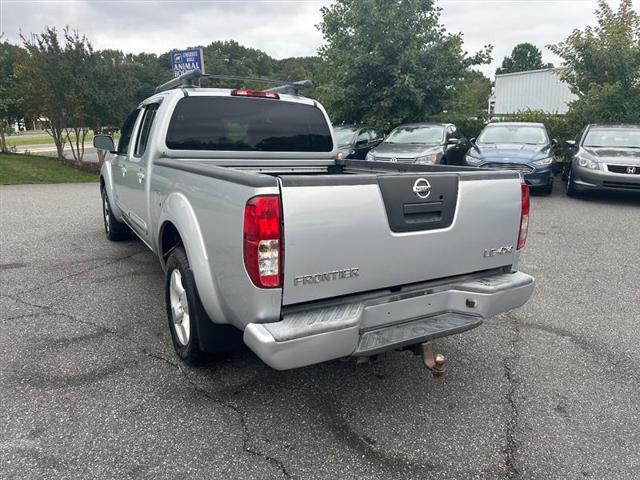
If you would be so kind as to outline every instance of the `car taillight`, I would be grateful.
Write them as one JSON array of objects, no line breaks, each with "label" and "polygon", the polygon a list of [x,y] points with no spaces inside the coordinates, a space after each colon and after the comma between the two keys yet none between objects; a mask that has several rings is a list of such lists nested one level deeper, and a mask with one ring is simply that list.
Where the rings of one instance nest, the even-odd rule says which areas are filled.
[{"label": "car taillight", "polygon": [[530,204],[530,199],[529,188],[527,184],[522,180],[521,187],[521,214],[519,234],[517,248],[518,250],[524,248],[526,242],[529,222]]},{"label": "car taillight", "polygon": [[239,96],[254,97],[274,99],[280,99],[279,94],[275,92],[261,91],[256,91],[248,89],[235,89],[231,91],[231,96]]},{"label": "car taillight", "polygon": [[278,195],[268,195],[266,196],[257,196],[250,199],[245,206],[243,232],[243,251],[245,267],[254,285],[263,288],[277,288],[282,286],[282,258],[283,250],[280,199]]}]

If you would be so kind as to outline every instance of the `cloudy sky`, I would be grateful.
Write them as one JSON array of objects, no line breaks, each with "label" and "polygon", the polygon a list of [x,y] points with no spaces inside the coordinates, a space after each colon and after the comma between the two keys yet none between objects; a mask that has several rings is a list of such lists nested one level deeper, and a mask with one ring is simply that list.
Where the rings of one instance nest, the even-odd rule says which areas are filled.
[{"label": "cloudy sky", "polygon": [[[332,2],[317,0],[271,0],[265,1],[219,0],[144,1],[108,0],[0,0],[0,29],[10,41],[19,43],[19,33],[39,32],[47,25],[61,28],[68,25],[87,35],[96,48],[110,48],[130,52],[146,52],[162,53],[174,48],[208,44],[213,41],[233,39],[244,45],[260,49],[277,58],[315,54],[322,41],[322,36],[315,27],[321,20],[320,8]],[[575,28],[580,28],[593,23],[596,0],[437,0],[443,11],[441,19],[449,32],[463,32],[466,50],[473,53],[487,44],[494,45],[493,64],[480,68],[490,76],[516,43],[532,42],[542,49],[545,61],[558,63],[558,59],[546,49],[545,45],[561,41]],[[619,0],[609,0],[614,8]],[[640,9],[640,0],[635,1]]]}]

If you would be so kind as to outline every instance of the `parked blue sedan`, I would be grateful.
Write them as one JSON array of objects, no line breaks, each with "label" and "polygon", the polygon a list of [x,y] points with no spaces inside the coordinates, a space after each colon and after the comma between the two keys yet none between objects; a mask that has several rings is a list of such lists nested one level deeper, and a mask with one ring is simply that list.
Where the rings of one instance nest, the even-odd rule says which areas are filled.
[{"label": "parked blue sedan", "polygon": [[553,187],[553,169],[555,161],[553,147],[557,142],[549,137],[544,125],[540,123],[520,122],[501,122],[488,124],[479,135],[465,157],[465,163],[470,166],[482,167],[493,169],[508,169],[522,172],[525,182],[534,189],[546,194],[551,194]]}]

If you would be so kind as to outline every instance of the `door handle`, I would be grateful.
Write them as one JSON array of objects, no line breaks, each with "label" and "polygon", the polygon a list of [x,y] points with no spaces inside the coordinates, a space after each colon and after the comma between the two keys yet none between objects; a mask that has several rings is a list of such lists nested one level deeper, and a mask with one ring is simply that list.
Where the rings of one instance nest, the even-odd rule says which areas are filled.
[{"label": "door handle", "polygon": [[142,171],[138,171],[137,174],[138,182],[141,183],[143,182],[145,177],[145,173]]},{"label": "door handle", "polygon": [[126,167],[125,166],[121,166],[121,172],[123,176],[125,176],[127,171]]}]

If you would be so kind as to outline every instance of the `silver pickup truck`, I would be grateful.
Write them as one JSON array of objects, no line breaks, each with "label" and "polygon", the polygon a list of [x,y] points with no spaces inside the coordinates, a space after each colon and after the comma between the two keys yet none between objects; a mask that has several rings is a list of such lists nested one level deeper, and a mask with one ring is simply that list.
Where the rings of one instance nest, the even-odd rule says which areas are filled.
[{"label": "silver pickup truck", "polygon": [[106,236],[111,240],[128,239],[133,231],[158,257],[165,273],[166,311],[176,353],[187,363],[199,363],[207,352],[220,352],[243,342],[265,362],[275,369],[289,369],[344,357],[369,357],[388,350],[410,349],[431,340],[475,328],[484,319],[523,305],[534,291],[534,278],[517,270],[518,256],[526,241],[529,211],[529,191],[517,172],[448,166],[336,160],[337,147],[328,116],[319,102],[277,89],[263,91],[200,88],[187,80],[170,82],[141,104],[124,122],[117,150],[110,136],[95,136],[94,146],[111,152],[101,170],[100,180]]}]

